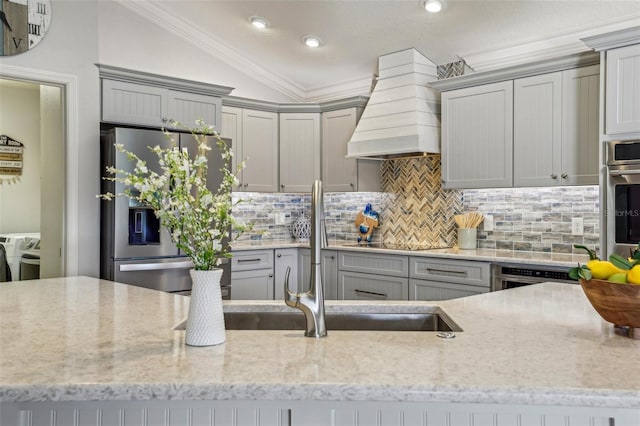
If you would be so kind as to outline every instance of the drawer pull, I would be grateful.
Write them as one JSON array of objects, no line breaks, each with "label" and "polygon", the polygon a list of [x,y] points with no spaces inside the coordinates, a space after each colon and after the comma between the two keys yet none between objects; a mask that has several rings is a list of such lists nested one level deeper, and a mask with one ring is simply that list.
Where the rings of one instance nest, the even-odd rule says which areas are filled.
[{"label": "drawer pull", "polygon": [[374,292],[357,289],[355,289],[354,292],[360,294],[371,296],[379,297],[383,298],[387,298],[388,297],[387,294],[383,293]]},{"label": "drawer pull", "polygon": [[427,273],[428,272],[441,273],[449,273],[454,274],[465,275],[465,276],[469,273],[466,271],[461,271],[447,270],[428,268],[426,268]]},{"label": "drawer pull", "polygon": [[239,263],[244,262],[258,262],[262,260],[259,258],[254,258],[252,259],[237,259],[238,264]]}]

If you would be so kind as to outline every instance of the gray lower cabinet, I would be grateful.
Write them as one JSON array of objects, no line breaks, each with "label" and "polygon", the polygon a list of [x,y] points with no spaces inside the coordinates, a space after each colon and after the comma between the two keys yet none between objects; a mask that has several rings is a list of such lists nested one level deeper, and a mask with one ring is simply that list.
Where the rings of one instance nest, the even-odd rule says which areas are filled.
[{"label": "gray lower cabinet", "polygon": [[231,300],[274,300],[274,289],[273,250],[247,250],[243,251],[234,252],[231,261]]},{"label": "gray lower cabinet", "polygon": [[274,252],[274,276],[275,280],[274,285],[274,298],[277,300],[284,300],[284,286],[287,269],[290,269],[289,280],[289,289],[294,292],[300,291],[299,278],[299,253],[297,248],[291,248],[289,249],[276,249]]},{"label": "gray lower cabinet", "polygon": [[408,300],[409,290],[408,286],[409,264],[407,256],[345,251],[340,251],[338,255],[338,299],[347,300]]},{"label": "gray lower cabinet", "polygon": [[342,300],[408,300],[408,279],[404,277],[398,277],[343,271],[338,271],[338,298]]},{"label": "gray lower cabinet", "polygon": [[[338,258],[337,251],[333,250],[321,250],[321,275],[323,286],[325,300],[334,300],[338,299]],[[311,275],[311,251],[307,248],[301,248],[299,251],[299,278],[300,288],[306,290],[309,286]]]},{"label": "gray lower cabinet", "polygon": [[409,261],[410,268],[409,293],[409,300],[444,300],[474,295],[489,292],[491,281],[491,264],[487,262],[451,259],[411,257]]}]

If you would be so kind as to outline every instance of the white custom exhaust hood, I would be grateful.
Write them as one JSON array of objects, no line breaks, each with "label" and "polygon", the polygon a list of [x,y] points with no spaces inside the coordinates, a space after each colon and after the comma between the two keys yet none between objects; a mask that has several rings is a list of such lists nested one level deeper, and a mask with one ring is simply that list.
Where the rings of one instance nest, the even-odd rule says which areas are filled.
[{"label": "white custom exhaust hood", "polygon": [[437,79],[436,65],[416,50],[412,48],[379,57],[378,61],[379,77],[368,102],[347,147],[347,158],[388,159],[435,154],[440,154],[440,94],[427,83]]}]

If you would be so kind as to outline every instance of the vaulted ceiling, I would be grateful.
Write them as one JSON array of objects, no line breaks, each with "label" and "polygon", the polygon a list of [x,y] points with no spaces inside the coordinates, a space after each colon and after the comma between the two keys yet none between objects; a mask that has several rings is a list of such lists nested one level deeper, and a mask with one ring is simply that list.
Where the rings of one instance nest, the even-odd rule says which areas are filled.
[{"label": "vaulted ceiling", "polygon": [[[640,25],[640,0],[448,0],[445,9],[436,15],[424,11],[423,0],[353,0],[349,1],[327,0],[250,1],[246,0],[118,0],[126,7],[201,47],[207,52],[237,67],[239,71],[263,80],[294,99],[303,101],[329,99],[338,95],[360,94],[371,85],[377,71],[377,57],[412,46],[436,64],[443,64],[463,58],[476,72],[589,50],[579,38]],[[315,50],[302,45],[302,37],[312,33],[322,39],[323,45]],[[261,16],[269,21],[269,27],[261,32],[250,25],[249,16]]]}]

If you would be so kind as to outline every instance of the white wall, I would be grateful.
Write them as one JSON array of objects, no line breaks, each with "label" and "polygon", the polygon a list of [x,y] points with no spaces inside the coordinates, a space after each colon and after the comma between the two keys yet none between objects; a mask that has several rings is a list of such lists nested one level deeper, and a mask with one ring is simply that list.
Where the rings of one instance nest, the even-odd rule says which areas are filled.
[{"label": "white wall", "polygon": [[212,53],[204,51],[185,40],[150,22],[117,3],[110,1],[99,1],[99,63],[107,65],[226,86],[235,88],[230,95],[275,102],[292,102],[293,100],[259,81],[250,77],[216,58]]},{"label": "white wall", "polygon": [[95,65],[98,58],[98,9],[97,0],[52,0],[52,20],[50,28],[43,40],[33,49],[19,55],[0,58],[0,66],[6,65],[74,77],[77,81],[77,110],[69,112],[75,115],[76,129],[67,129],[67,133],[71,132],[77,135],[77,148],[78,158],[76,164],[66,164],[67,173],[78,173],[77,187],[69,189],[78,195],[78,223],[67,223],[67,227],[75,227],[78,235],[77,246],[72,248],[78,254],[77,259],[68,259],[76,264],[78,273],[82,275],[99,276],[99,205],[95,195],[99,193],[99,86],[98,70]]},{"label": "white wall", "polygon": [[[41,190],[40,181],[40,161],[41,155],[40,138],[40,85],[20,82],[7,81],[0,84],[0,134],[6,135],[24,144],[23,165],[22,174],[17,182],[10,184],[6,182],[0,185],[0,233],[31,233],[40,232],[40,214],[41,210],[40,197]],[[8,175],[0,178],[8,178]]]}]

